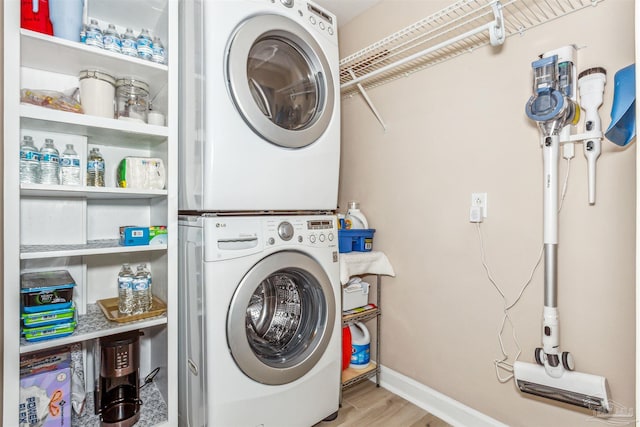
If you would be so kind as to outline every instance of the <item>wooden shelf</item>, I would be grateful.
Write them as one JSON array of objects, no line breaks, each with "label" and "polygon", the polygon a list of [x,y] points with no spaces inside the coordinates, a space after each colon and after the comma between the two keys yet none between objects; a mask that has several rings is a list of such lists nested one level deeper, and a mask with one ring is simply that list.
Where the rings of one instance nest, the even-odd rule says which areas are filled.
[{"label": "wooden shelf", "polygon": [[106,187],[93,187],[60,185],[27,184],[20,184],[20,196],[29,197],[73,198],[92,199],[147,199],[164,197],[168,194],[167,190],[152,190]]},{"label": "wooden shelf", "polygon": [[359,321],[366,321],[372,319],[381,314],[379,307],[374,309],[370,309],[359,313],[355,313],[346,315],[343,315],[342,320],[343,325],[354,322]]},{"label": "wooden shelf", "polygon": [[348,368],[342,371],[342,387],[343,389],[351,386],[367,378],[375,376],[378,372],[378,367],[375,362],[371,361],[368,367],[364,369],[360,369]]},{"label": "wooden shelf", "polygon": [[116,238],[107,240],[99,240],[89,241],[85,244],[46,245],[22,245],[20,248],[20,259],[37,259],[78,256],[97,255],[152,251],[160,251],[168,249],[166,244],[158,245],[126,246],[121,246]]},{"label": "wooden shelf", "polygon": [[77,76],[84,69],[99,69],[115,76],[128,76],[137,77],[150,84],[150,93],[154,94],[160,91],[167,82],[168,70],[167,65],[159,64],[134,57],[112,52],[106,50],[28,30],[21,29],[21,65],[25,67]]},{"label": "wooden shelf", "polygon": [[77,326],[74,332],[69,336],[47,340],[34,342],[29,342],[21,338],[20,347],[20,353],[27,353],[60,346],[81,342],[97,338],[116,334],[138,329],[142,329],[167,323],[167,316],[163,315],[138,321],[123,323],[112,322],[107,319],[97,304],[88,304],[86,314],[78,316]]},{"label": "wooden shelf", "polygon": [[[135,426],[153,426],[162,424],[167,422],[168,418],[168,408],[163,396],[158,389],[155,382],[151,382],[146,386],[140,388],[140,398],[143,403],[140,408],[140,419]],[[84,412],[79,417],[74,411],[72,414],[72,420],[71,425],[74,427],[94,427],[100,425],[100,421],[99,416],[94,413],[94,393],[87,393]],[[145,373],[140,374],[145,376]]]},{"label": "wooden shelf", "polygon": [[149,146],[162,143],[168,138],[169,132],[167,126],[157,126],[139,122],[115,119],[57,110],[30,104],[22,103],[19,108],[21,123],[21,127],[36,130],[81,135],[104,140],[116,139],[118,145],[127,144],[133,146]]}]

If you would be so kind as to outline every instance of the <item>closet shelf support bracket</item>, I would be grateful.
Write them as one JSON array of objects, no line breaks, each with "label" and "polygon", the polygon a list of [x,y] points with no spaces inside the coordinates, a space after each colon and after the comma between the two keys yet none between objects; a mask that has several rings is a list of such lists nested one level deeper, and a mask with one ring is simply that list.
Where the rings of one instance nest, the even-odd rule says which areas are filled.
[{"label": "closet shelf support bracket", "polygon": [[[362,85],[358,82],[356,84],[359,91],[363,97],[365,101],[385,131],[388,130],[382,118]],[[354,81],[356,79],[356,75],[350,67],[348,71]]]}]

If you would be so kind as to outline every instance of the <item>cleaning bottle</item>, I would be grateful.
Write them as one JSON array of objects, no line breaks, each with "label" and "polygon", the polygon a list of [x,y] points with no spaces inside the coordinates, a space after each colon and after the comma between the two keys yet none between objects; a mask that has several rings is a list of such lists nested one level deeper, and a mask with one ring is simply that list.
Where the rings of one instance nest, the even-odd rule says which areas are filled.
[{"label": "cleaning bottle", "polygon": [[348,325],[342,328],[342,370],[349,368],[352,351],[352,339],[351,335],[350,326]]},{"label": "cleaning bottle", "polygon": [[352,342],[352,352],[349,367],[356,369],[365,369],[369,366],[370,360],[370,335],[368,330],[362,322],[356,322],[349,325],[350,329]]},{"label": "cleaning bottle", "polygon": [[346,229],[368,229],[369,227],[366,218],[359,208],[359,202],[355,201],[350,201],[348,205],[348,209],[347,213],[345,217]]}]

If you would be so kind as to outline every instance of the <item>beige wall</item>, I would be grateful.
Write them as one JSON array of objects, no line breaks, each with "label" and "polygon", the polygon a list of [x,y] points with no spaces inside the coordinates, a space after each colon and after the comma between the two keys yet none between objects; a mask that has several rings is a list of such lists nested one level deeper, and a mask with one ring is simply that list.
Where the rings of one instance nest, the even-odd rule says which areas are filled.
[{"label": "beige wall", "polygon": [[[4,1],[0,7],[0,53],[0,70],[4,70],[4,30],[3,26],[4,20]],[[3,158],[4,148],[0,152],[0,188],[4,188]],[[1,319],[0,321],[0,354],[4,355],[4,341],[3,334],[4,328]],[[0,242],[3,242],[0,246],[0,259],[4,259],[3,253],[4,245],[4,237],[3,233],[4,227],[0,227]],[[4,209],[4,196],[0,202],[0,223],[4,223],[3,215]],[[2,382],[3,376],[3,369],[4,363],[1,355],[0,358],[0,383]],[[4,99],[4,84],[0,84],[0,99]],[[4,135],[3,119],[0,119],[0,135]],[[0,264],[0,277],[4,277],[4,262]],[[4,304],[0,304],[0,318],[4,320],[3,308]],[[4,101],[0,105],[0,117],[4,117],[3,109]],[[0,387],[0,402],[3,402],[3,391],[4,387]],[[3,419],[3,407],[0,403],[0,419]],[[0,71],[0,78],[4,79],[3,71]],[[4,146],[4,140],[2,136],[2,143],[0,146]],[[3,285],[3,280],[0,281]]]},{"label": "beige wall", "polygon": [[[372,227],[377,228],[373,248],[386,252],[398,276],[383,279],[382,364],[511,426],[588,425],[589,412],[521,396],[512,382],[501,384],[496,378],[493,360],[501,356],[497,336],[502,314],[502,301],[482,270],[476,227],[468,222],[471,192],[488,192],[488,217],[482,225],[487,259],[495,278],[512,302],[534,265],[542,243],[542,162],[537,129],[524,115],[524,105],[531,93],[531,62],[542,52],[572,43],[580,46],[578,70],[601,65],[609,71],[604,104],[600,111],[604,126],[609,126],[614,72],[634,61],[633,0],[611,0],[508,39],[499,52],[488,47],[370,91],[370,95],[389,127],[385,134],[360,96],[343,100],[340,208],[345,212],[348,200],[358,200]],[[571,167],[568,192],[560,220],[559,271],[559,299],[562,348],[574,353],[578,371],[607,376],[614,402],[631,409],[635,402],[635,144],[623,150],[606,141],[598,163],[597,204],[589,207],[587,199],[585,159],[580,145]],[[453,2],[387,0],[341,29],[341,58]],[[541,345],[540,330],[543,288],[542,264],[512,315],[523,350],[521,360],[533,362],[533,349]],[[510,353],[516,353],[508,329],[504,339]],[[561,178],[567,168],[561,164]]]}]

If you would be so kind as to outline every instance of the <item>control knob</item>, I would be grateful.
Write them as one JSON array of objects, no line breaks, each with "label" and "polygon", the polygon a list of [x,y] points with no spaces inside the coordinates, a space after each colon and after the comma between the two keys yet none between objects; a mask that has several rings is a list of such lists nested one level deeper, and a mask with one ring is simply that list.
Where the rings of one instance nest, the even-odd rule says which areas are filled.
[{"label": "control knob", "polygon": [[287,241],[291,240],[294,234],[294,229],[291,223],[284,221],[285,222],[281,222],[278,226],[278,234],[281,239],[285,241]]}]

